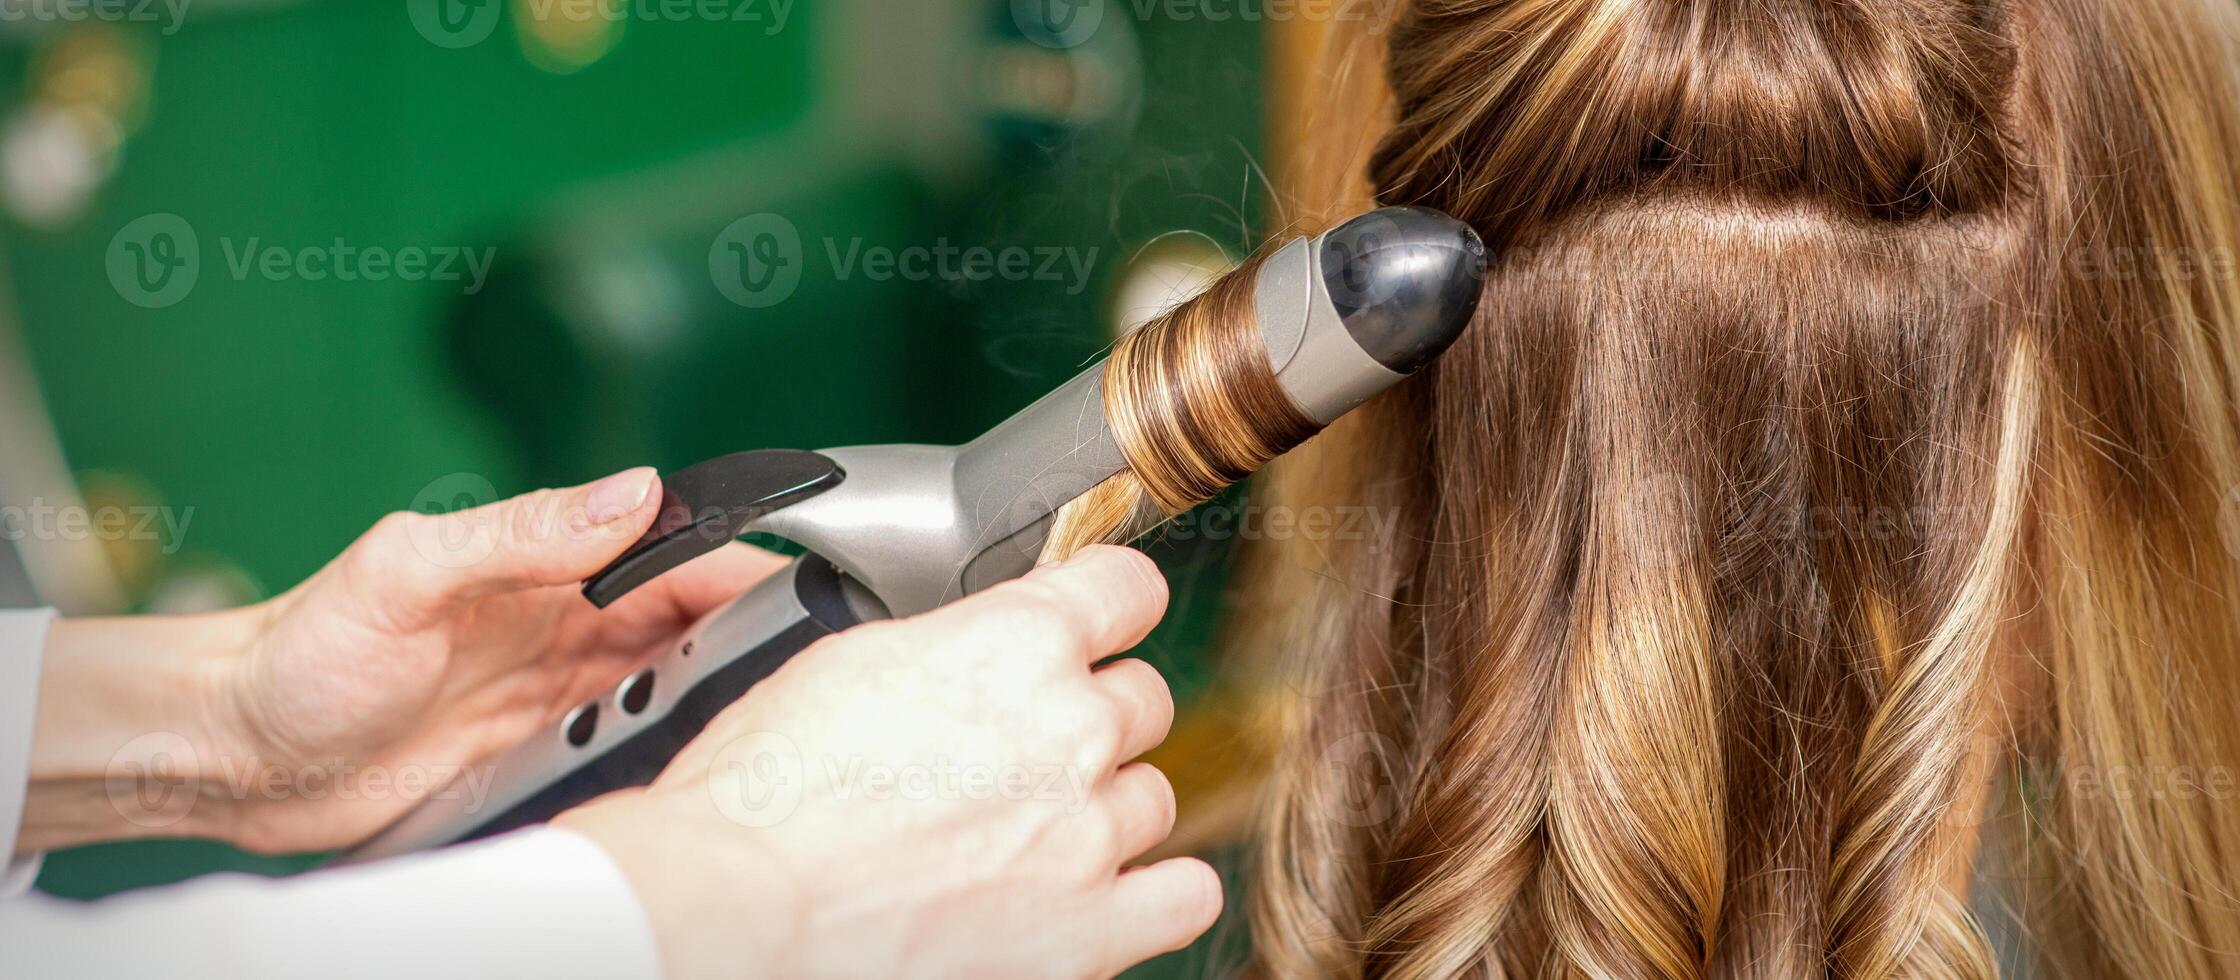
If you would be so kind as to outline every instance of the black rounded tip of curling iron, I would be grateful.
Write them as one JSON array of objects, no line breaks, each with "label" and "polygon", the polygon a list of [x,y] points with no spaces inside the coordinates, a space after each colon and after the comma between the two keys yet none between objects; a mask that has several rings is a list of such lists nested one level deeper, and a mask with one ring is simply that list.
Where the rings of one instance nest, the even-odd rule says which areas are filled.
[{"label": "black rounded tip of curling iron", "polygon": [[1470,322],[1480,299],[1486,264],[1486,246],[1471,226],[1438,211],[1417,207],[1389,207],[1364,214],[1327,233],[1323,241],[1321,265],[1326,286],[1348,332],[1365,352],[1396,373],[1413,374],[1451,346]]}]

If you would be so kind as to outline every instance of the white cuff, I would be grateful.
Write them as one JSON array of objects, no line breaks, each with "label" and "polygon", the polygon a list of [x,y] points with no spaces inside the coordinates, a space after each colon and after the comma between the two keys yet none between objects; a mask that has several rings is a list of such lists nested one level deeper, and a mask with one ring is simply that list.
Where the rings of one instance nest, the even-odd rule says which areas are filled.
[{"label": "white cuff", "polygon": [[566,830],[538,828],[447,850],[277,881],[229,874],[81,905],[41,896],[0,904],[0,976],[163,976],[170,980],[252,980],[308,976],[346,980],[407,977],[536,980],[583,977],[604,980],[660,980],[660,964],[646,915],[617,866],[590,840]]},{"label": "white cuff", "polygon": [[0,874],[0,900],[17,898],[29,893],[43,864],[44,853],[34,853],[12,860]]},{"label": "white cuff", "polygon": [[659,980],[659,964],[649,921],[624,876],[604,851],[585,837],[556,828],[537,828],[467,845],[362,866],[315,873],[297,882],[271,883],[239,878],[241,890],[271,889],[294,899],[258,909],[269,916],[258,922],[233,916],[238,938],[262,949],[242,977],[301,976],[305,964],[326,964],[317,972],[330,977],[465,977],[531,980],[577,977]]},{"label": "white cuff", "polygon": [[0,873],[0,899],[14,898],[28,891],[40,865],[40,854],[13,859],[27,795],[30,756],[45,635],[54,615],[52,610],[0,611],[0,861],[7,861],[4,873]]}]

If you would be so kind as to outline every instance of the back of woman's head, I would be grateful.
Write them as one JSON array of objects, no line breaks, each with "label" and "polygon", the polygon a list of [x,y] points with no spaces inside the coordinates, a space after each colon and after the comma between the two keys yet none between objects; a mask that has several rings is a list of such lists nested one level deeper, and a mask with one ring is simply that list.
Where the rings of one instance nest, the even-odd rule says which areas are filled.
[{"label": "back of woman's head", "polygon": [[[1277,478],[1281,503],[1368,505],[1398,517],[1391,537],[1257,563],[1257,589],[1294,612],[1264,631],[1277,653],[1314,668],[1276,786],[1254,911],[1259,970],[1274,976],[1979,977],[1997,972],[1977,911],[1994,910],[2062,976],[2208,977],[2240,973],[2240,711],[2240,577],[2217,532],[2220,501],[2240,480],[2235,408],[2240,379],[2238,10],[2223,0],[1414,0],[1368,41],[1384,61],[1390,124],[1366,165],[1377,203],[1436,206],[1476,225],[1494,253],[1478,323],[1432,371],[1329,434]],[[1977,883],[1996,837],[2019,841],[1994,886]]]}]

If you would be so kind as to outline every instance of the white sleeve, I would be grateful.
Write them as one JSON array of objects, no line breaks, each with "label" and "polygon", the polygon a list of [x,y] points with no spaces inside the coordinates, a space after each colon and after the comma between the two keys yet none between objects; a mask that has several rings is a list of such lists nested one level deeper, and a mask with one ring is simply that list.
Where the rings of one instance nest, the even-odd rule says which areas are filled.
[{"label": "white sleeve", "polygon": [[302,977],[509,980],[659,980],[660,968],[649,925],[625,879],[600,847],[568,830],[541,828],[431,853],[281,880],[226,874],[82,905],[38,895],[0,904],[0,976],[41,978],[162,976],[169,980],[261,980]]},{"label": "white sleeve", "polygon": [[[281,880],[226,874],[84,904],[24,893],[37,869],[36,857],[11,864],[0,884],[0,977],[62,978],[161,975],[170,980],[257,980],[311,976],[346,978],[492,978],[496,980],[659,980],[661,971],[649,924],[626,879],[598,845],[564,829],[540,828],[431,853]],[[12,856],[24,804],[40,657],[51,612],[0,612],[0,857]]]},{"label": "white sleeve", "polygon": [[28,892],[40,866],[39,855],[29,855],[19,860],[13,857],[25,803],[38,685],[46,632],[53,615],[52,610],[0,611],[0,866],[0,901]]}]

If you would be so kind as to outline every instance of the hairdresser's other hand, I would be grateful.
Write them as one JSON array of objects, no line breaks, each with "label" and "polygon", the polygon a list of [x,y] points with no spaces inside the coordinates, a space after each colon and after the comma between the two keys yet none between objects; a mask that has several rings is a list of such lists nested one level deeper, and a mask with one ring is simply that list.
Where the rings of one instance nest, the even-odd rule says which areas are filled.
[{"label": "hairdresser's other hand", "polygon": [[[640,467],[582,487],[537,492],[482,507],[443,515],[391,514],[300,587],[272,601],[236,680],[237,714],[252,745],[284,764],[311,765],[334,759],[369,767],[477,765],[505,751],[658,656],[695,620],[783,566],[784,559],[738,543],[661,578],[602,612],[580,597],[580,584],[636,542],[652,522],[662,498],[658,473]],[[270,819],[245,818],[241,836],[265,849],[294,850],[354,843],[385,825],[410,805],[391,797],[350,806],[276,808]]]},{"label": "hairdresser's other hand", "polygon": [[615,794],[564,815],[556,822],[596,839],[619,863],[649,912],[668,977],[1105,977],[1195,939],[1213,923],[1221,905],[1220,882],[1208,865],[1189,857],[1122,870],[1171,832],[1175,799],[1162,773],[1133,759],[1165,738],[1174,708],[1164,679],[1139,659],[1091,666],[1138,643],[1164,613],[1167,590],[1156,568],[1138,552],[1102,546],[922,617],[861,627],[817,643],[721,715],[646,789]]},{"label": "hairdresser's other hand", "polygon": [[[783,559],[737,544],[663,577],[601,613],[580,597],[577,584],[620,554],[650,526],[661,498],[657,473],[637,468],[587,486],[545,491],[443,515],[389,514],[300,586],[263,604],[206,616],[67,621],[50,631],[42,703],[72,703],[77,711],[40,712],[25,846],[48,847],[146,833],[216,837],[259,852],[299,852],[347,846],[382,828],[451,776],[481,766],[658,655],[693,621],[783,565]],[[200,793],[186,812],[129,814],[118,823],[98,781],[122,744],[151,731],[187,743],[159,761],[176,777],[192,777]],[[87,789],[59,778],[71,771],[94,780]],[[40,779],[41,757],[51,760],[56,780]]]}]

